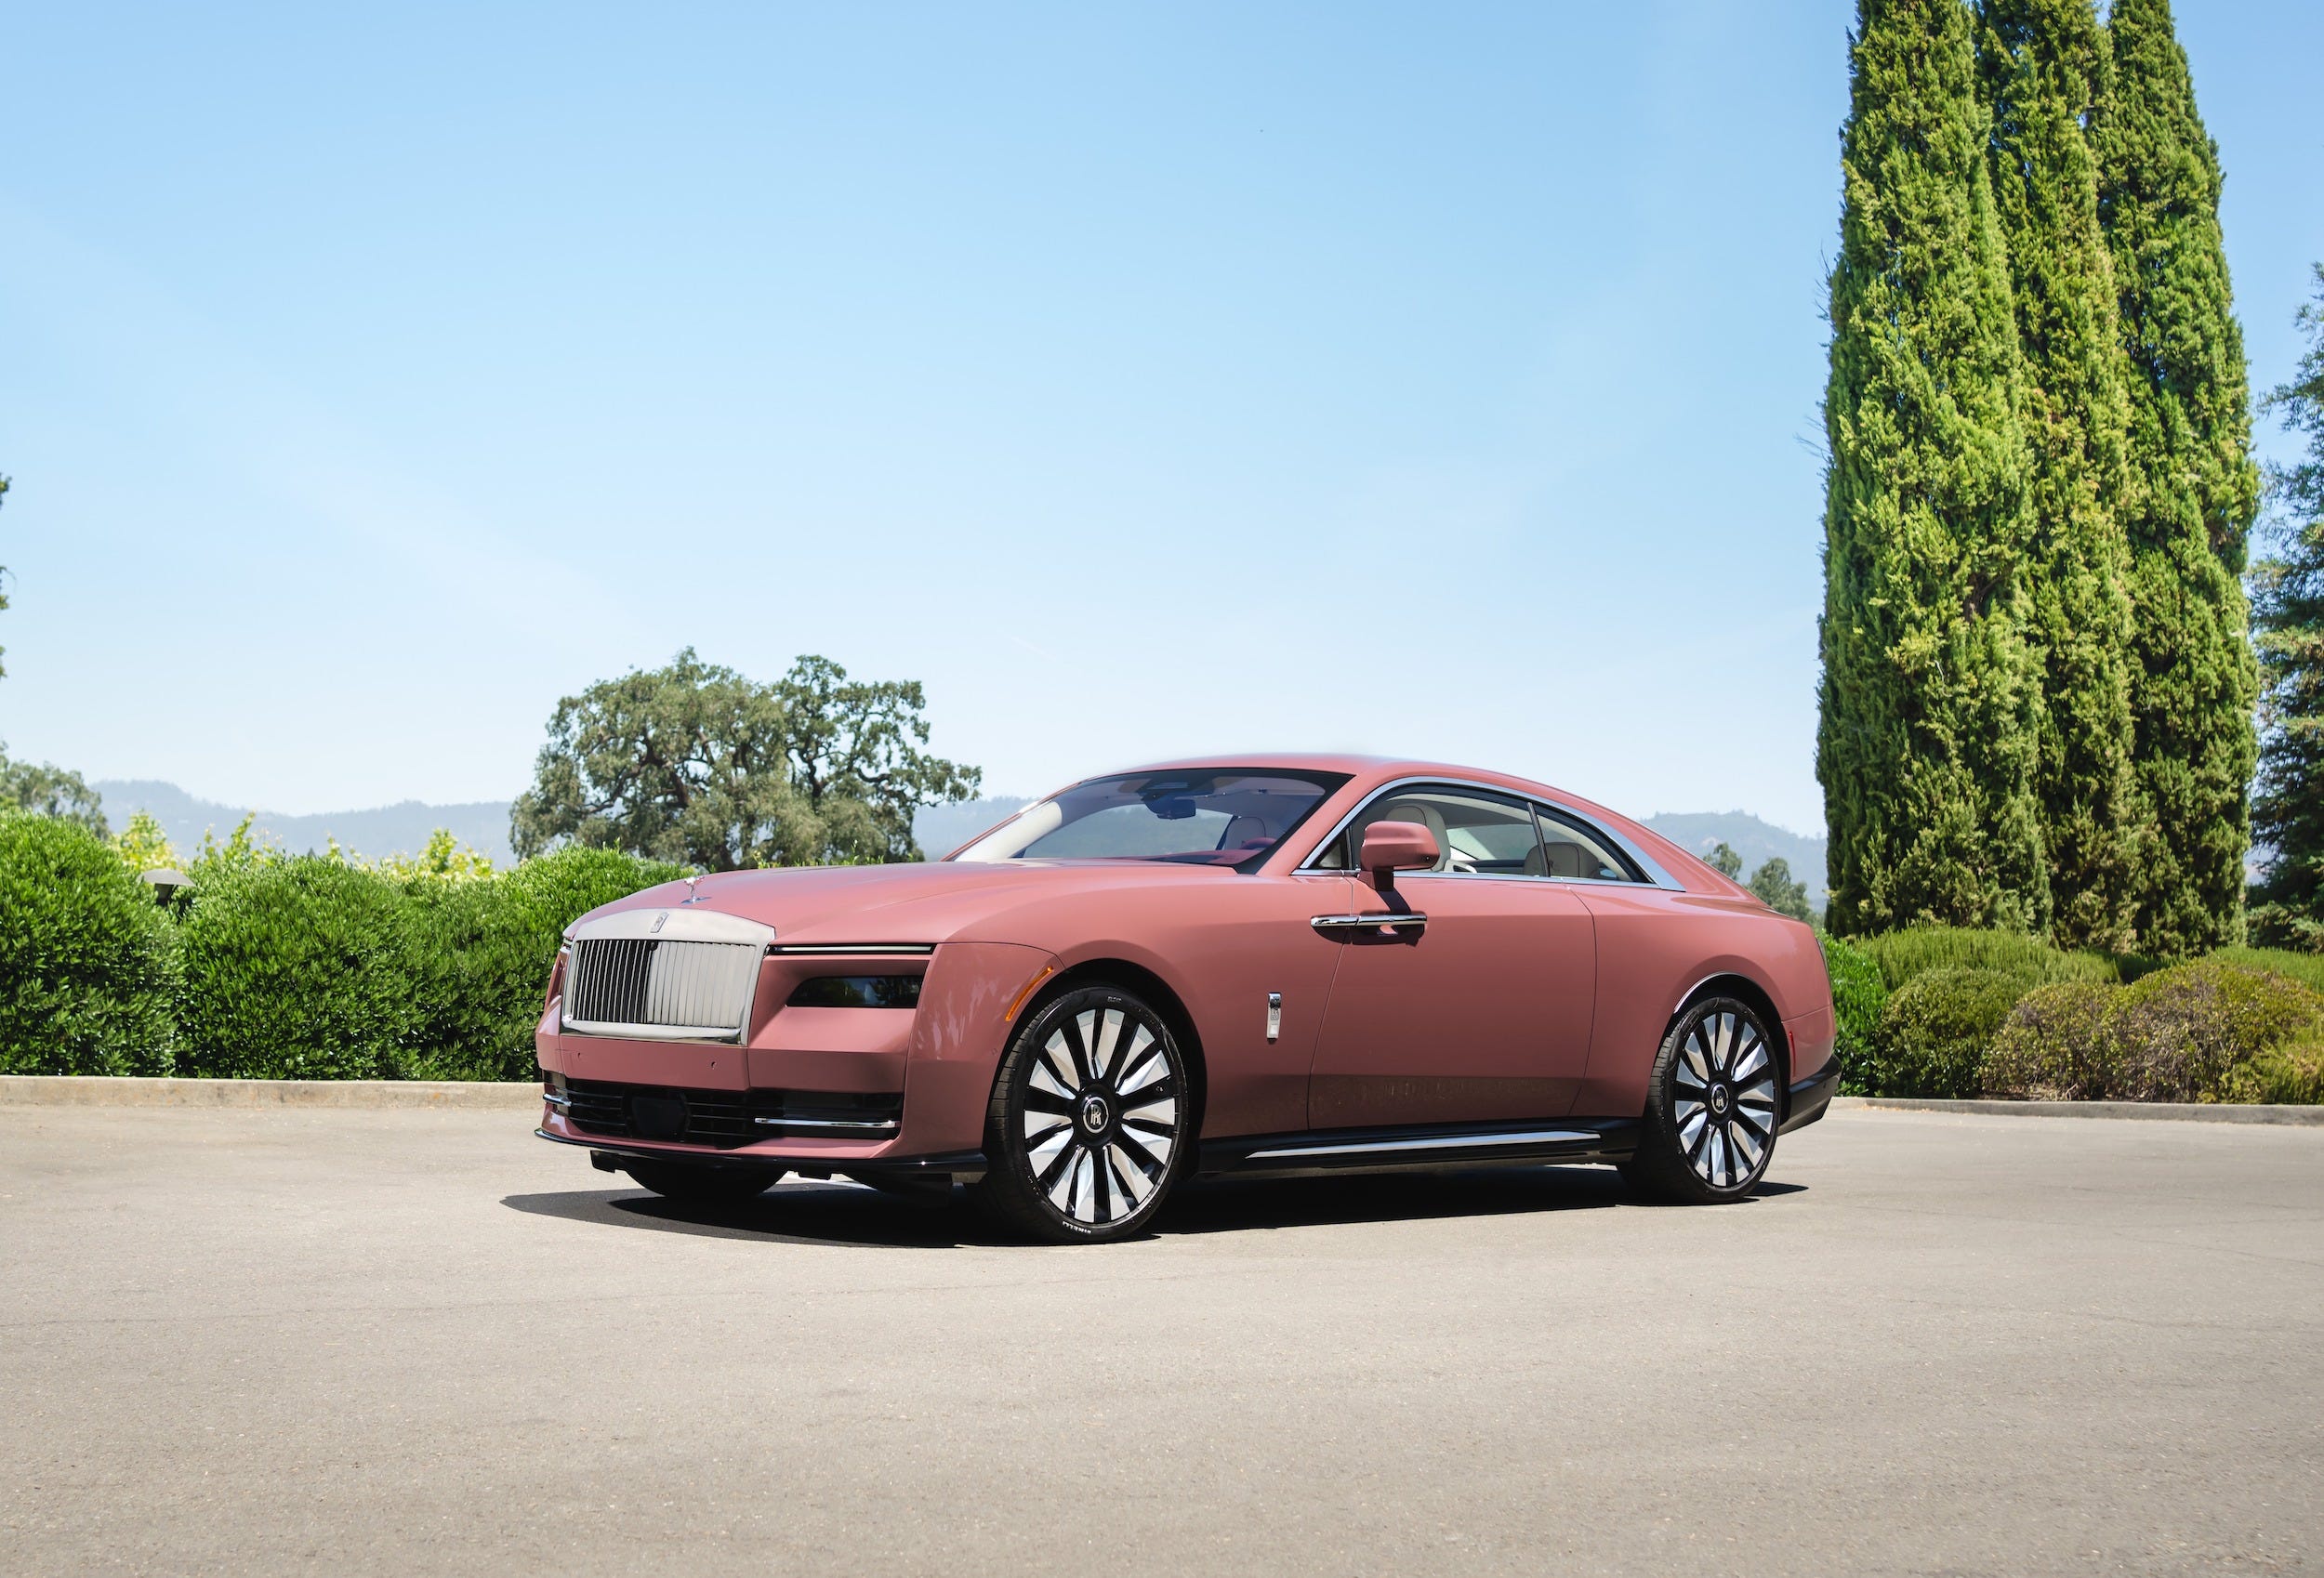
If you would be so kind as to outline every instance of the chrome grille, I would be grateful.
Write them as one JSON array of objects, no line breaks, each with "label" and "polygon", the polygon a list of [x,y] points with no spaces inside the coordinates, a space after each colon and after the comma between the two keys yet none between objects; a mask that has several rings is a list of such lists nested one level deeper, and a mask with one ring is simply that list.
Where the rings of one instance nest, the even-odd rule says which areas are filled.
[{"label": "chrome grille", "polygon": [[737,916],[681,905],[676,908],[616,910],[584,919],[567,932],[572,951],[565,967],[561,1013],[562,1030],[571,1033],[647,1040],[742,1040],[759,976],[759,964],[775,935],[772,927]]},{"label": "chrome grille", "polygon": [[569,964],[563,1016],[568,1025],[596,1027],[633,1026],[690,1033],[734,1035],[741,1032],[763,949],[748,944],[618,938],[575,940]]}]

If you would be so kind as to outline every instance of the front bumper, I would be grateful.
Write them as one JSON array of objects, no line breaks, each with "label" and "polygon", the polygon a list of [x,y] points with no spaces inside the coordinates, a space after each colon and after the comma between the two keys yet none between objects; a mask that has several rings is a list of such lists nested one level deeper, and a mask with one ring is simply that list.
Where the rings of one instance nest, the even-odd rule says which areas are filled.
[{"label": "front bumper", "polygon": [[552,1132],[545,1121],[535,1137],[557,1143],[588,1149],[600,1170],[617,1170],[624,1162],[681,1163],[718,1170],[792,1172],[825,1177],[833,1174],[881,1181],[945,1178],[965,1183],[979,1181],[986,1172],[986,1159],[980,1151],[929,1156],[863,1155],[843,1157],[825,1150],[803,1154],[780,1153],[770,1148],[733,1151],[602,1138],[576,1131]]},{"label": "front bumper", "polygon": [[1826,1114],[1840,1080],[1841,1063],[1835,1056],[1816,1074],[1789,1085],[1785,1117],[1777,1132],[1786,1133],[1816,1122]]},{"label": "front bumper", "polygon": [[[750,1036],[743,1043],[653,1041],[566,1032],[555,996],[546,1006],[535,1036],[537,1062],[554,1085],[537,1131],[551,1141],[647,1159],[865,1175],[887,1167],[931,1173],[920,1164],[942,1158],[957,1176],[980,1168],[987,1109],[1013,1004],[1050,960],[1040,951],[1010,944],[952,941],[930,956],[917,1008],[809,1006],[789,1001],[805,977],[859,967],[851,956],[771,954],[764,960]],[[609,1123],[560,1098],[566,1092],[634,1106],[638,1097],[686,1099],[683,1130],[660,1121]],[[860,968],[895,968],[888,955],[866,955]],[[695,1134],[696,1100],[711,1120]]]}]

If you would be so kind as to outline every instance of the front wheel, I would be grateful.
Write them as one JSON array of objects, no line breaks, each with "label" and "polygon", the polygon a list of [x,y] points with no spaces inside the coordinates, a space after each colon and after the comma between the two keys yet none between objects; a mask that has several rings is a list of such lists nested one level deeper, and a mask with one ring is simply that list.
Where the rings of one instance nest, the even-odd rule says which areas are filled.
[{"label": "front wheel", "polygon": [[1183,1167],[1190,1107],[1184,1060],[1165,1021],[1137,996],[1108,986],[1066,993],[1044,1006],[1021,1031],[1002,1061],[988,1111],[986,1140],[990,1168],[976,1192],[981,1204],[1014,1231],[1053,1243],[1107,1242],[1129,1236],[1149,1223]]},{"label": "front wheel", "polygon": [[1679,1203],[1712,1204],[1744,1197],[1759,1183],[1772,1156],[1778,1121],[1778,1063],[1766,1028],[1758,1011],[1736,998],[1713,997],[1693,1006],[1673,1023],[1658,1052],[1652,1073],[1639,1151],[1624,1170],[1632,1182],[1650,1196]]},{"label": "front wheel", "polygon": [[714,1167],[684,1163],[639,1163],[626,1165],[623,1169],[639,1186],[679,1203],[702,1206],[733,1205],[759,1195],[784,1176],[780,1170],[739,1167]]}]

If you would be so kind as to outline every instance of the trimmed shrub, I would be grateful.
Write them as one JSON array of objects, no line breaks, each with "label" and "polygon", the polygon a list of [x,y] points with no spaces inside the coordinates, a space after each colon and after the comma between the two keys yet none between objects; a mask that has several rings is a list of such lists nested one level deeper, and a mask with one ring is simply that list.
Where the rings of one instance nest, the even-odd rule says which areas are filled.
[{"label": "trimmed shrub", "polygon": [[1942,968],[1974,969],[2007,974],[2026,986],[2062,980],[2084,980],[2113,983],[2120,979],[2113,961],[2093,953],[2064,953],[2034,938],[2017,932],[1934,927],[1918,927],[1860,940],[1858,946],[1878,964],[1888,990],[1895,993],[1920,975]]},{"label": "trimmed shrub", "polygon": [[684,874],[684,868],[609,850],[568,848],[523,863],[503,877],[460,882],[416,880],[410,885],[416,957],[424,1017],[416,1053],[405,1061],[411,1077],[455,1079],[524,1079],[536,1072],[533,1037],[563,929],[587,911]]},{"label": "trimmed shrub", "polygon": [[2290,978],[2205,960],[2157,972],[2122,990],[2107,1028],[2117,1045],[2120,1070],[2113,1095],[2120,1100],[2209,1101],[2224,1098],[2235,1070],[2313,1030],[2324,1015],[2324,999]]},{"label": "trimmed shrub", "polygon": [[2324,1076],[2324,998],[2288,978],[2209,959],[2152,972],[2128,987],[2114,989],[2055,985],[2028,992],[1997,1037],[1984,1073],[1986,1087],[1998,1095],[2040,1098],[2194,1101],[2311,1100]]},{"label": "trimmed shrub", "polygon": [[[538,1011],[548,967],[537,960],[539,942],[525,904],[506,877],[480,881],[415,883],[410,893],[414,966],[423,1015],[416,1049],[405,1061],[415,1077],[447,1079],[508,1079],[528,1077],[534,1071],[530,1036]],[[548,943],[552,961],[556,942]]]},{"label": "trimmed shrub", "polygon": [[2231,1072],[2221,1093],[2223,1101],[2324,1106],[2324,1038],[2309,1037],[2287,1045],[2264,1050],[2248,1063]]},{"label": "trimmed shrub", "polygon": [[1977,1096],[1985,1053],[2027,986],[2020,979],[1998,970],[1953,967],[1931,970],[1916,975],[1887,999],[1863,1083],[1867,1095],[1954,1098]]},{"label": "trimmed shrub", "polygon": [[551,940],[535,988],[543,988],[562,929],[588,911],[649,888],[682,878],[691,868],[670,862],[646,860],[611,849],[567,848],[520,864],[507,878],[548,922]]},{"label": "trimmed shrub", "polygon": [[173,1072],[173,1000],[178,984],[172,927],[149,887],[125,866],[111,846],[83,825],[53,817],[0,812],[0,1073],[165,1075]]},{"label": "trimmed shrub", "polygon": [[1873,1042],[1888,995],[1879,967],[1864,952],[1845,941],[1827,935],[1821,936],[1837,1022],[1837,1053],[1842,1066],[1842,1092],[1853,1095],[1871,1094],[1862,1083],[1871,1066],[1874,1051]]},{"label": "trimmed shrub", "polygon": [[425,1023],[415,963],[412,902],[393,881],[325,857],[305,856],[208,868],[180,930],[184,984],[180,998],[181,1071],[207,1077],[297,1078],[390,1078],[404,1075]]},{"label": "trimmed shrub", "polygon": [[2324,953],[2305,953],[2278,949],[2234,946],[2218,951],[2208,957],[2218,962],[2247,969],[2269,971],[2287,977],[2319,993],[2324,993]]},{"label": "trimmed shrub", "polygon": [[1994,1038],[1984,1067],[1983,1085],[1989,1094],[2027,1099],[2102,1099],[2117,1085],[2119,1048],[2111,1032],[2111,1018],[2122,989],[2093,982],[2070,981],[2037,986],[2024,994]]}]

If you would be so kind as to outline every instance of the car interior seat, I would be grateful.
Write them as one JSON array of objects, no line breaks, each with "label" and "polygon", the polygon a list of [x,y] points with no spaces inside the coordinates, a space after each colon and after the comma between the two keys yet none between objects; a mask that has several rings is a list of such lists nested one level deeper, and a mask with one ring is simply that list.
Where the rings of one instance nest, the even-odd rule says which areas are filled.
[{"label": "car interior seat", "polygon": [[1261,818],[1246,813],[1233,816],[1217,848],[1226,850],[1263,848],[1269,841],[1266,824]]},{"label": "car interior seat", "polygon": [[1585,859],[1582,849],[1575,842],[1550,833],[1544,847],[1546,874],[1558,877],[1578,879],[1595,873],[1585,871]]}]

